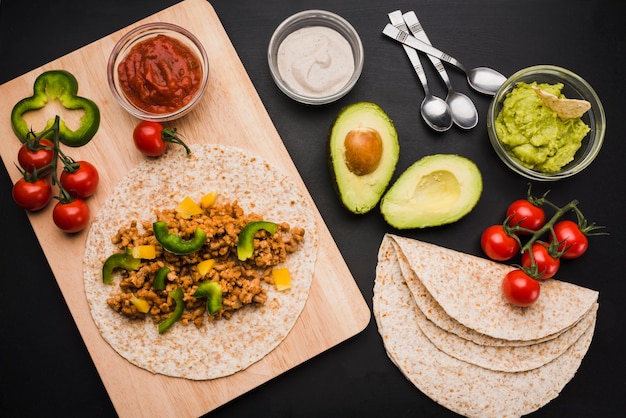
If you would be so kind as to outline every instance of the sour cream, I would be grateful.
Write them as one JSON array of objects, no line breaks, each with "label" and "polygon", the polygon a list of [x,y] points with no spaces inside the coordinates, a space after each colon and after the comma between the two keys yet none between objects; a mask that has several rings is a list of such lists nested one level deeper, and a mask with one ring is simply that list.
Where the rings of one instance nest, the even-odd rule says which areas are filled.
[{"label": "sour cream", "polygon": [[338,92],[350,79],[354,71],[354,58],[350,44],[341,34],[330,28],[322,26],[312,26],[299,29],[288,35],[279,46],[277,54],[277,64],[280,75],[283,79],[296,93],[312,97],[324,97]]}]

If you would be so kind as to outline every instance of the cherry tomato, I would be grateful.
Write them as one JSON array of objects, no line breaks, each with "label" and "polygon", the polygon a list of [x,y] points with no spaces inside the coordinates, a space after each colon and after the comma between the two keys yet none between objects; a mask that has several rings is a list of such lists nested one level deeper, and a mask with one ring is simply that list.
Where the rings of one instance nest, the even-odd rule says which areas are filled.
[{"label": "cherry tomato", "polygon": [[[546,219],[544,210],[540,207],[535,205],[528,200],[524,199],[520,199],[513,202],[508,208],[506,214],[510,226],[518,226],[531,231],[538,231],[545,223],[545,219]],[[529,234],[529,232],[523,231],[519,231],[520,234]]]},{"label": "cherry tomato", "polygon": [[[30,173],[34,172],[35,169],[39,170],[51,164],[54,157],[54,150],[45,148],[32,149],[33,145],[33,140],[28,144],[23,144],[18,151],[18,163],[23,169]],[[49,140],[44,138],[39,141],[40,146],[41,145],[49,147],[53,147],[53,143]],[[50,171],[49,168],[43,172],[37,173],[42,176],[46,174]]]},{"label": "cherry tomato", "polygon": [[502,290],[507,300],[511,303],[517,306],[523,307],[531,305],[538,299],[540,292],[540,286],[537,280],[533,279],[520,269],[514,269],[505,276],[502,282]]},{"label": "cherry tomato", "polygon": [[59,181],[61,185],[70,195],[81,198],[85,198],[91,196],[97,188],[99,181],[99,174],[96,168],[90,163],[86,161],[77,161],[78,167],[76,170],[70,172],[65,170],[61,173]]},{"label": "cherry tomato", "polygon": [[154,157],[162,155],[165,151],[168,145],[166,141],[164,141],[162,135],[163,127],[161,123],[149,121],[141,121],[135,128],[133,132],[133,138],[135,145],[139,151],[148,156]]},{"label": "cherry tomato", "polygon": [[55,225],[63,231],[69,233],[74,233],[83,230],[88,224],[90,217],[90,209],[86,202],[80,198],[76,198],[68,202],[60,201],[54,207],[52,216]]},{"label": "cherry tomato", "polygon": [[561,257],[568,259],[578,258],[585,253],[588,247],[588,238],[580,229],[577,223],[569,220],[564,220],[554,224],[554,234],[551,234],[551,240],[561,243],[559,247],[560,251],[566,250]]},{"label": "cherry tomato", "polygon": [[175,128],[169,129],[165,129],[160,122],[145,121],[141,121],[135,128],[133,132],[133,138],[135,145],[140,152],[147,156],[156,157],[162,155],[168,147],[168,143],[173,143],[183,146],[189,155],[192,151],[183,141],[181,137],[177,132]]},{"label": "cherry tomato", "polygon": [[530,250],[523,253],[521,259],[522,266],[528,268],[532,266],[530,254],[532,252],[537,269],[538,279],[547,279],[555,276],[560,267],[560,259],[558,258],[552,257],[546,245],[539,243],[533,243]]},{"label": "cherry tomato", "polygon": [[33,181],[29,181],[24,178],[20,178],[14,185],[12,191],[12,196],[15,202],[24,209],[31,211],[37,211],[47,206],[51,199],[52,195],[52,188],[50,182],[44,178],[39,178]]},{"label": "cherry tomato", "polygon": [[481,237],[481,246],[485,254],[492,260],[501,261],[509,260],[518,253],[520,249],[519,242],[513,237],[508,234],[502,225],[492,225],[484,231]]}]

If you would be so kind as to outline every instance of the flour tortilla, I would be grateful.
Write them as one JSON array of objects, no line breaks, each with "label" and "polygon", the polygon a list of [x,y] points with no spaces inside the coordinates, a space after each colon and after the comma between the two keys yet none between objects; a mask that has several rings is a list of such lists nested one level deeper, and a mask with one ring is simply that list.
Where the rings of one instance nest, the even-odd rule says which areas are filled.
[{"label": "flour tortilla", "polygon": [[513,268],[486,259],[403,237],[392,236],[413,270],[428,291],[446,313],[450,317],[464,326],[486,336],[509,341],[535,341],[545,339],[549,339],[570,328],[584,317],[596,302],[599,292],[559,280],[549,280],[541,281],[541,294],[537,302],[526,308],[515,307],[509,303],[503,295],[501,289],[502,277]]},{"label": "flour tortilla", "polygon": [[[309,201],[294,182],[260,157],[240,149],[216,145],[192,146],[193,153],[188,156],[182,151],[172,151],[155,160],[147,160],[127,173],[116,186],[94,219],[87,239],[83,265],[85,290],[92,316],[103,338],[121,355],[132,363],[154,373],[197,380],[212,379],[229,375],[246,368],[266,356],[289,334],[305,305],[312,280],[319,245],[315,217]],[[110,240],[120,227],[127,226],[131,220],[155,220],[154,209],[173,209],[186,195],[197,201],[207,192],[217,192],[219,201],[230,202],[237,200],[244,211],[257,213],[267,220],[303,227],[306,231],[303,246],[288,257],[282,266],[289,267],[293,285],[289,291],[279,292],[267,285],[267,301],[262,308],[246,307],[235,313],[230,320],[216,320],[199,329],[192,325],[186,326],[178,323],[160,336],[152,319],[131,320],[113,311],[106,303],[113,287],[102,283],[101,271],[104,260],[117,250]]]},{"label": "flour tortilla", "polygon": [[544,365],[529,371],[513,373],[490,370],[455,358],[438,349],[417,326],[419,310],[409,289],[403,279],[396,252],[389,236],[385,236],[380,248],[374,289],[373,310],[378,329],[389,357],[416,387],[436,402],[457,413],[470,417],[516,417],[535,411],[556,397],[562,389],[574,376],[592,340],[595,324],[590,325],[576,342],[562,354]]}]

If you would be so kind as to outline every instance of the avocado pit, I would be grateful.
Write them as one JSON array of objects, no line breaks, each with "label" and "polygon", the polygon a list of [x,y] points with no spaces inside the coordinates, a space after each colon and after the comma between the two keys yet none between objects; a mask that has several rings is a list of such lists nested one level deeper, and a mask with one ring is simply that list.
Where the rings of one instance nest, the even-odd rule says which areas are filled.
[{"label": "avocado pit", "polygon": [[383,144],[381,136],[375,129],[367,128],[358,128],[350,130],[346,136],[344,143],[346,165],[350,171],[359,176],[367,175],[375,171],[379,165],[382,157],[383,149]]}]

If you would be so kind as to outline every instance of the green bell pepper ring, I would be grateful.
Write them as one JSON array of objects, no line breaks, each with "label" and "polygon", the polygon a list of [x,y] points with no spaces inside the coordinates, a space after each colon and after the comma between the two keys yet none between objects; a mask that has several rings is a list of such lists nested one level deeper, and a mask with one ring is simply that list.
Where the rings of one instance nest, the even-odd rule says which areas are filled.
[{"label": "green bell pepper ring", "polygon": [[243,228],[238,237],[237,250],[237,256],[240,261],[244,261],[251,257],[254,251],[254,237],[257,232],[262,229],[272,234],[277,233],[278,225],[272,222],[264,221],[254,221],[249,223]]},{"label": "green bell pepper ring", "polygon": [[195,292],[192,296],[196,298],[207,297],[206,307],[209,314],[212,315],[216,314],[222,307],[222,288],[220,284],[216,282],[207,281],[200,284]]},{"label": "green bell pepper ring", "polygon": [[184,291],[179,287],[168,293],[170,294],[168,295],[173,298],[175,302],[175,308],[172,314],[162,322],[158,326],[158,330],[159,334],[161,334],[168,330],[175,322],[179,320],[183,313],[185,306],[184,299]]},{"label": "green bell pepper ring", "polygon": [[165,282],[166,278],[170,271],[170,269],[166,266],[164,266],[159,269],[156,274],[153,283],[153,287],[157,290],[164,290],[165,288]]},{"label": "green bell pepper ring", "polygon": [[[23,117],[25,113],[43,108],[51,100],[58,100],[65,109],[72,110],[81,110],[85,113],[80,118],[79,126],[76,130],[72,130],[61,120],[59,124],[59,141],[68,146],[77,147],[84,145],[90,141],[98,130],[100,122],[100,112],[98,106],[91,100],[77,95],[78,89],[78,82],[72,74],[64,70],[53,70],[42,73],[34,82],[33,95],[19,101],[13,108],[11,115],[11,121],[13,129],[21,142],[25,142],[31,129]],[[54,120],[50,119],[44,129],[38,131],[41,133],[52,128]]]},{"label": "green bell pepper ring", "polygon": [[141,259],[135,258],[130,254],[126,252],[122,253],[117,253],[113,254],[106,259],[103,265],[102,272],[103,283],[108,284],[112,284],[112,273],[114,269],[118,268],[122,268],[129,271],[134,270],[138,270],[141,265]]},{"label": "green bell pepper ring", "polygon": [[165,250],[178,255],[183,255],[192,253],[200,249],[204,244],[207,237],[205,232],[201,228],[197,227],[192,238],[186,240],[179,235],[174,233],[169,233],[167,227],[167,223],[163,221],[153,222],[153,229],[155,237]]}]

